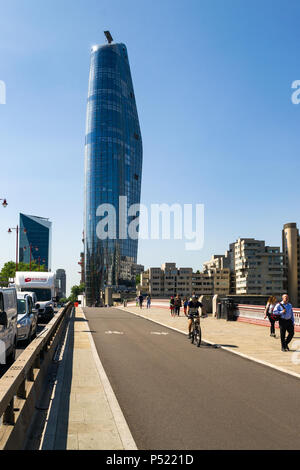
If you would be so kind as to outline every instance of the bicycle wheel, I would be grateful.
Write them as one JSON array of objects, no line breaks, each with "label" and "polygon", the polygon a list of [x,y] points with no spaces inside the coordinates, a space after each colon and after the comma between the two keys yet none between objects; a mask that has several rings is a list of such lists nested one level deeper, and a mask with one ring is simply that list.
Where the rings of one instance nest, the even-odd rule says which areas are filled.
[{"label": "bicycle wheel", "polygon": [[197,339],[196,341],[197,347],[200,347],[201,343],[201,328],[199,325],[197,333]]},{"label": "bicycle wheel", "polygon": [[193,344],[195,339],[195,329],[193,328],[191,332],[191,344]]}]

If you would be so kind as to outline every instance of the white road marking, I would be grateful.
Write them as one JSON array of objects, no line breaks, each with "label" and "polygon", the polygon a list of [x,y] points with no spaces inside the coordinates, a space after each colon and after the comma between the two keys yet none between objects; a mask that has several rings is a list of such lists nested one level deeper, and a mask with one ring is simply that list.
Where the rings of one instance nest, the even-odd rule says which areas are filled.
[{"label": "white road marking", "polygon": [[161,335],[168,335],[168,333],[166,332],[159,332],[153,331],[155,332],[150,332],[150,334]]},{"label": "white road marking", "polygon": [[113,331],[108,330],[110,331],[105,331],[105,334],[114,334],[123,335],[124,333],[125,332]]},{"label": "white road marking", "polygon": [[[266,366],[273,369],[295,377],[300,378],[300,374],[282,367],[277,366],[266,361],[260,360],[249,355],[244,354],[229,348],[221,345],[217,345],[220,349],[224,350],[253,362]],[[156,320],[150,318],[141,314],[132,311],[130,310],[126,310],[134,315],[148,320],[152,322],[178,332],[182,334],[187,335],[187,333],[177,328],[168,325]],[[203,342],[215,347],[216,343],[210,341],[204,338],[203,337]],[[124,310],[120,307],[115,307],[121,310]]]}]

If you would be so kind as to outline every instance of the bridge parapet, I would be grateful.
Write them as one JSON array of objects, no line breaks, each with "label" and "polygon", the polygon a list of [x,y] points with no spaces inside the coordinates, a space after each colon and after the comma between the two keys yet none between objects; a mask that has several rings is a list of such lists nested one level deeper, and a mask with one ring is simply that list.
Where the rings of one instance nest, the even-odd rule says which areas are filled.
[{"label": "bridge parapet", "polygon": [[23,448],[34,412],[36,406],[43,386],[43,380],[48,371],[48,368],[54,356],[59,340],[64,329],[65,323],[72,308],[72,304],[69,303],[57,313],[40,334],[30,344],[2,377],[0,380],[0,415],[2,418],[2,423],[0,427],[0,450],[19,450]]}]

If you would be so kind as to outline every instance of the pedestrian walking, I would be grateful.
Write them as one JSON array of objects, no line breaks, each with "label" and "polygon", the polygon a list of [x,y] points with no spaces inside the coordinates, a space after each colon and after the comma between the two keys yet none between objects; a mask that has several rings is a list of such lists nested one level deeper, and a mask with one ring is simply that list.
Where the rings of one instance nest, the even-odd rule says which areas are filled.
[{"label": "pedestrian walking", "polygon": [[182,305],[181,297],[178,295],[177,294],[174,301],[175,311],[175,315],[180,316],[180,309]]},{"label": "pedestrian walking", "polygon": [[143,306],[143,303],[144,299],[142,294],[140,294],[138,298],[139,300],[139,304],[141,310]]},{"label": "pedestrian walking", "polygon": [[[273,315],[279,315],[279,322],[281,342],[281,350],[284,352],[289,350],[288,344],[290,343],[294,335],[294,315],[292,306],[290,302],[289,303],[289,298],[287,294],[283,294],[281,303],[277,303],[273,311]],[[286,333],[289,335],[286,338]]]},{"label": "pedestrian walking", "polygon": [[174,313],[175,305],[174,306],[175,300],[173,296],[172,296],[170,300],[170,308],[171,316],[174,317]]},{"label": "pedestrian walking", "polygon": [[187,309],[189,301],[187,297],[184,297],[183,301],[183,305],[184,311],[185,316],[187,316]]},{"label": "pedestrian walking", "polygon": [[151,304],[151,298],[149,294],[147,297],[147,310],[149,308],[150,310]]},{"label": "pedestrian walking", "polygon": [[277,303],[278,303],[277,298],[274,296],[270,296],[267,302],[265,309],[265,317],[263,318],[268,318],[270,323],[270,336],[275,338],[276,337],[275,330],[275,324],[276,320],[279,320],[279,315],[274,315],[273,312]]}]

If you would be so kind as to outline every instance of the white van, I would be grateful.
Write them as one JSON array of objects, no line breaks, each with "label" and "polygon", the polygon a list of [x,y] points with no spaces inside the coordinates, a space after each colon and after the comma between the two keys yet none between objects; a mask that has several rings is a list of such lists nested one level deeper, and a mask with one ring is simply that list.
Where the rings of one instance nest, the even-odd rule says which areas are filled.
[{"label": "white van", "polygon": [[55,298],[55,273],[45,272],[16,272],[15,281],[15,286],[18,292],[32,292],[36,294],[37,298],[36,308],[38,309],[38,321],[41,323],[52,319],[54,314]]},{"label": "white van", "polygon": [[14,362],[16,353],[17,333],[17,296],[15,288],[0,288],[0,364],[11,364]]},{"label": "white van", "polygon": [[32,338],[36,337],[37,329],[37,321],[38,315],[37,311],[34,306],[32,296],[25,292],[17,292],[17,309],[18,313],[17,322],[17,341],[25,341],[29,344]]}]

